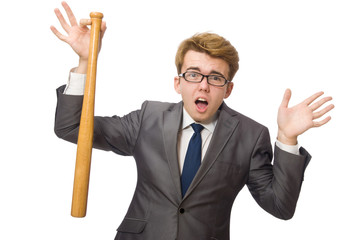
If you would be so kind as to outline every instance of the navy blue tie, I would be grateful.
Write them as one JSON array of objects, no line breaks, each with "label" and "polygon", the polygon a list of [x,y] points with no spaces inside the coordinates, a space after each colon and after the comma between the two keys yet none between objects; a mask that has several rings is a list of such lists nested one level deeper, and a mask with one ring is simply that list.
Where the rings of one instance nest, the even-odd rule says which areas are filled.
[{"label": "navy blue tie", "polygon": [[190,140],[186,154],[181,178],[181,184],[182,196],[183,198],[185,194],[201,164],[201,144],[202,146],[201,136],[200,132],[202,131],[204,127],[202,125],[193,123],[191,126],[193,128],[194,132]]}]

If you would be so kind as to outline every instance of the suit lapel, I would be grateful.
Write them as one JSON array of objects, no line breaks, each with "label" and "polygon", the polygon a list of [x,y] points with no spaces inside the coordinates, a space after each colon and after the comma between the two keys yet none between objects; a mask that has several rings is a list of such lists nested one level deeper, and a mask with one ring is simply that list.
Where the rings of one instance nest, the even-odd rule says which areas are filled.
[{"label": "suit lapel", "polygon": [[221,110],[217,125],[214,132],[209,146],[202,163],[186,194],[184,198],[188,196],[200,182],[204,177],[219,155],[224,148],[239,122],[236,118],[232,118],[235,114],[227,107],[224,102],[220,108]]},{"label": "suit lapel", "polygon": [[175,185],[175,189],[177,194],[177,198],[180,202],[181,198],[181,192],[180,173],[178,161],[177,151],[177,147],[178,133],[181,123],[182,119],[182,112],[183,106],[182,102],[175,105],[170,109],[164,112],[163,119],[163,135],[165,150],[169,166],[173,181]]}]

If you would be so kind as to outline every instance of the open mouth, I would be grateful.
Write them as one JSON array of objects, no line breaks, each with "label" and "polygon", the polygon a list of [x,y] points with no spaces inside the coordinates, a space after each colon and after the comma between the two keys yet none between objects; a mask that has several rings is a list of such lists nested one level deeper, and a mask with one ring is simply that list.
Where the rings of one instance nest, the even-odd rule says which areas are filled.
[{"label": "open mouth", "polygon": [[196,106],[197,106],[198,110],[203,111],[205,111],[208,105],[208,104],[207,100],[202,98],[198,98],[195,102]]}]

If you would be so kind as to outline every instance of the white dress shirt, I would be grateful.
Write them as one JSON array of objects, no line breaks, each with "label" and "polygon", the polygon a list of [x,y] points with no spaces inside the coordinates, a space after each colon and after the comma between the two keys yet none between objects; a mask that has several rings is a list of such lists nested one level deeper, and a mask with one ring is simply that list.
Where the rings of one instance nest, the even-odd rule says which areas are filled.
[{"label": "white dress shirt", "polygon": [[74,68],[70,71],[68,81],[65,89],[63,93],[69,95],[84,95],[84,91],[86,79],[86,74],[81,74],[75,73],[72,71],[76,68]]},{"label": "white dress shirt", "polygon": [[[189,142],[194,132],[190,125],[195,122],[187,112],[184,108],[183,111],[183,115],[182,126],[178,134],[178,144],[177,148],[178,152],[180,175],[182,172],[185,157]],[[75,73],[71,71],[69,77],[68,82],[64,91],[64,94],[71,95],[83,95],[86,78],[86,74],[81,74]],[[201,132],[202,146],[202,150],[201,161],[202,161],[208,148],[211,139],[219,116],[219,110],[210,121],[206,123],[200,123],[205,127]],[[284,144],[277,140],[276,141],[276,145],[284,151],[294,154],[299,155],[299,144],[295,145],[288,145]]]},{"label": "white dress shirt", "polygon": [[[177,145],[179,163],[180,175],[182,172],[185,158],[188,147],[189,142],[194,132],[193,127],[192,129],[191,124],[196,123],[187,112],[183,107],[183,117],[182,124],[181,128],[178,133],[178,147]],[[201,163],[207,150],[215,128],[219,114],[219,110],[210,121],[206,123],[199,123],[205,128],[201,132],[202,147],[201,158]]]}]

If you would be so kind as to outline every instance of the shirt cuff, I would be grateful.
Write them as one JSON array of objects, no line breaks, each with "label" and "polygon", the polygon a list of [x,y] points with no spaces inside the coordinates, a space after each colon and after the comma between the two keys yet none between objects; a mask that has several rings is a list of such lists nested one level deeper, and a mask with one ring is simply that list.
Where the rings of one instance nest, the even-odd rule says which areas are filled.
[{"label": "shirt cuff", "polygon": [[282,150],[295,155],[300,155],[299,150],[300,147],[299,144],[295,145],[288,145],[284,144],[278,140],[276,140],[276,146],[280,148]]},{"label": "shirt cuff", "polygon": [[63,93],[67,95],[84,95],[84,91],[86,79],[86,74],[73,73],[73,69],[72,69],[69,75],[68,82],[65,89]]}]

